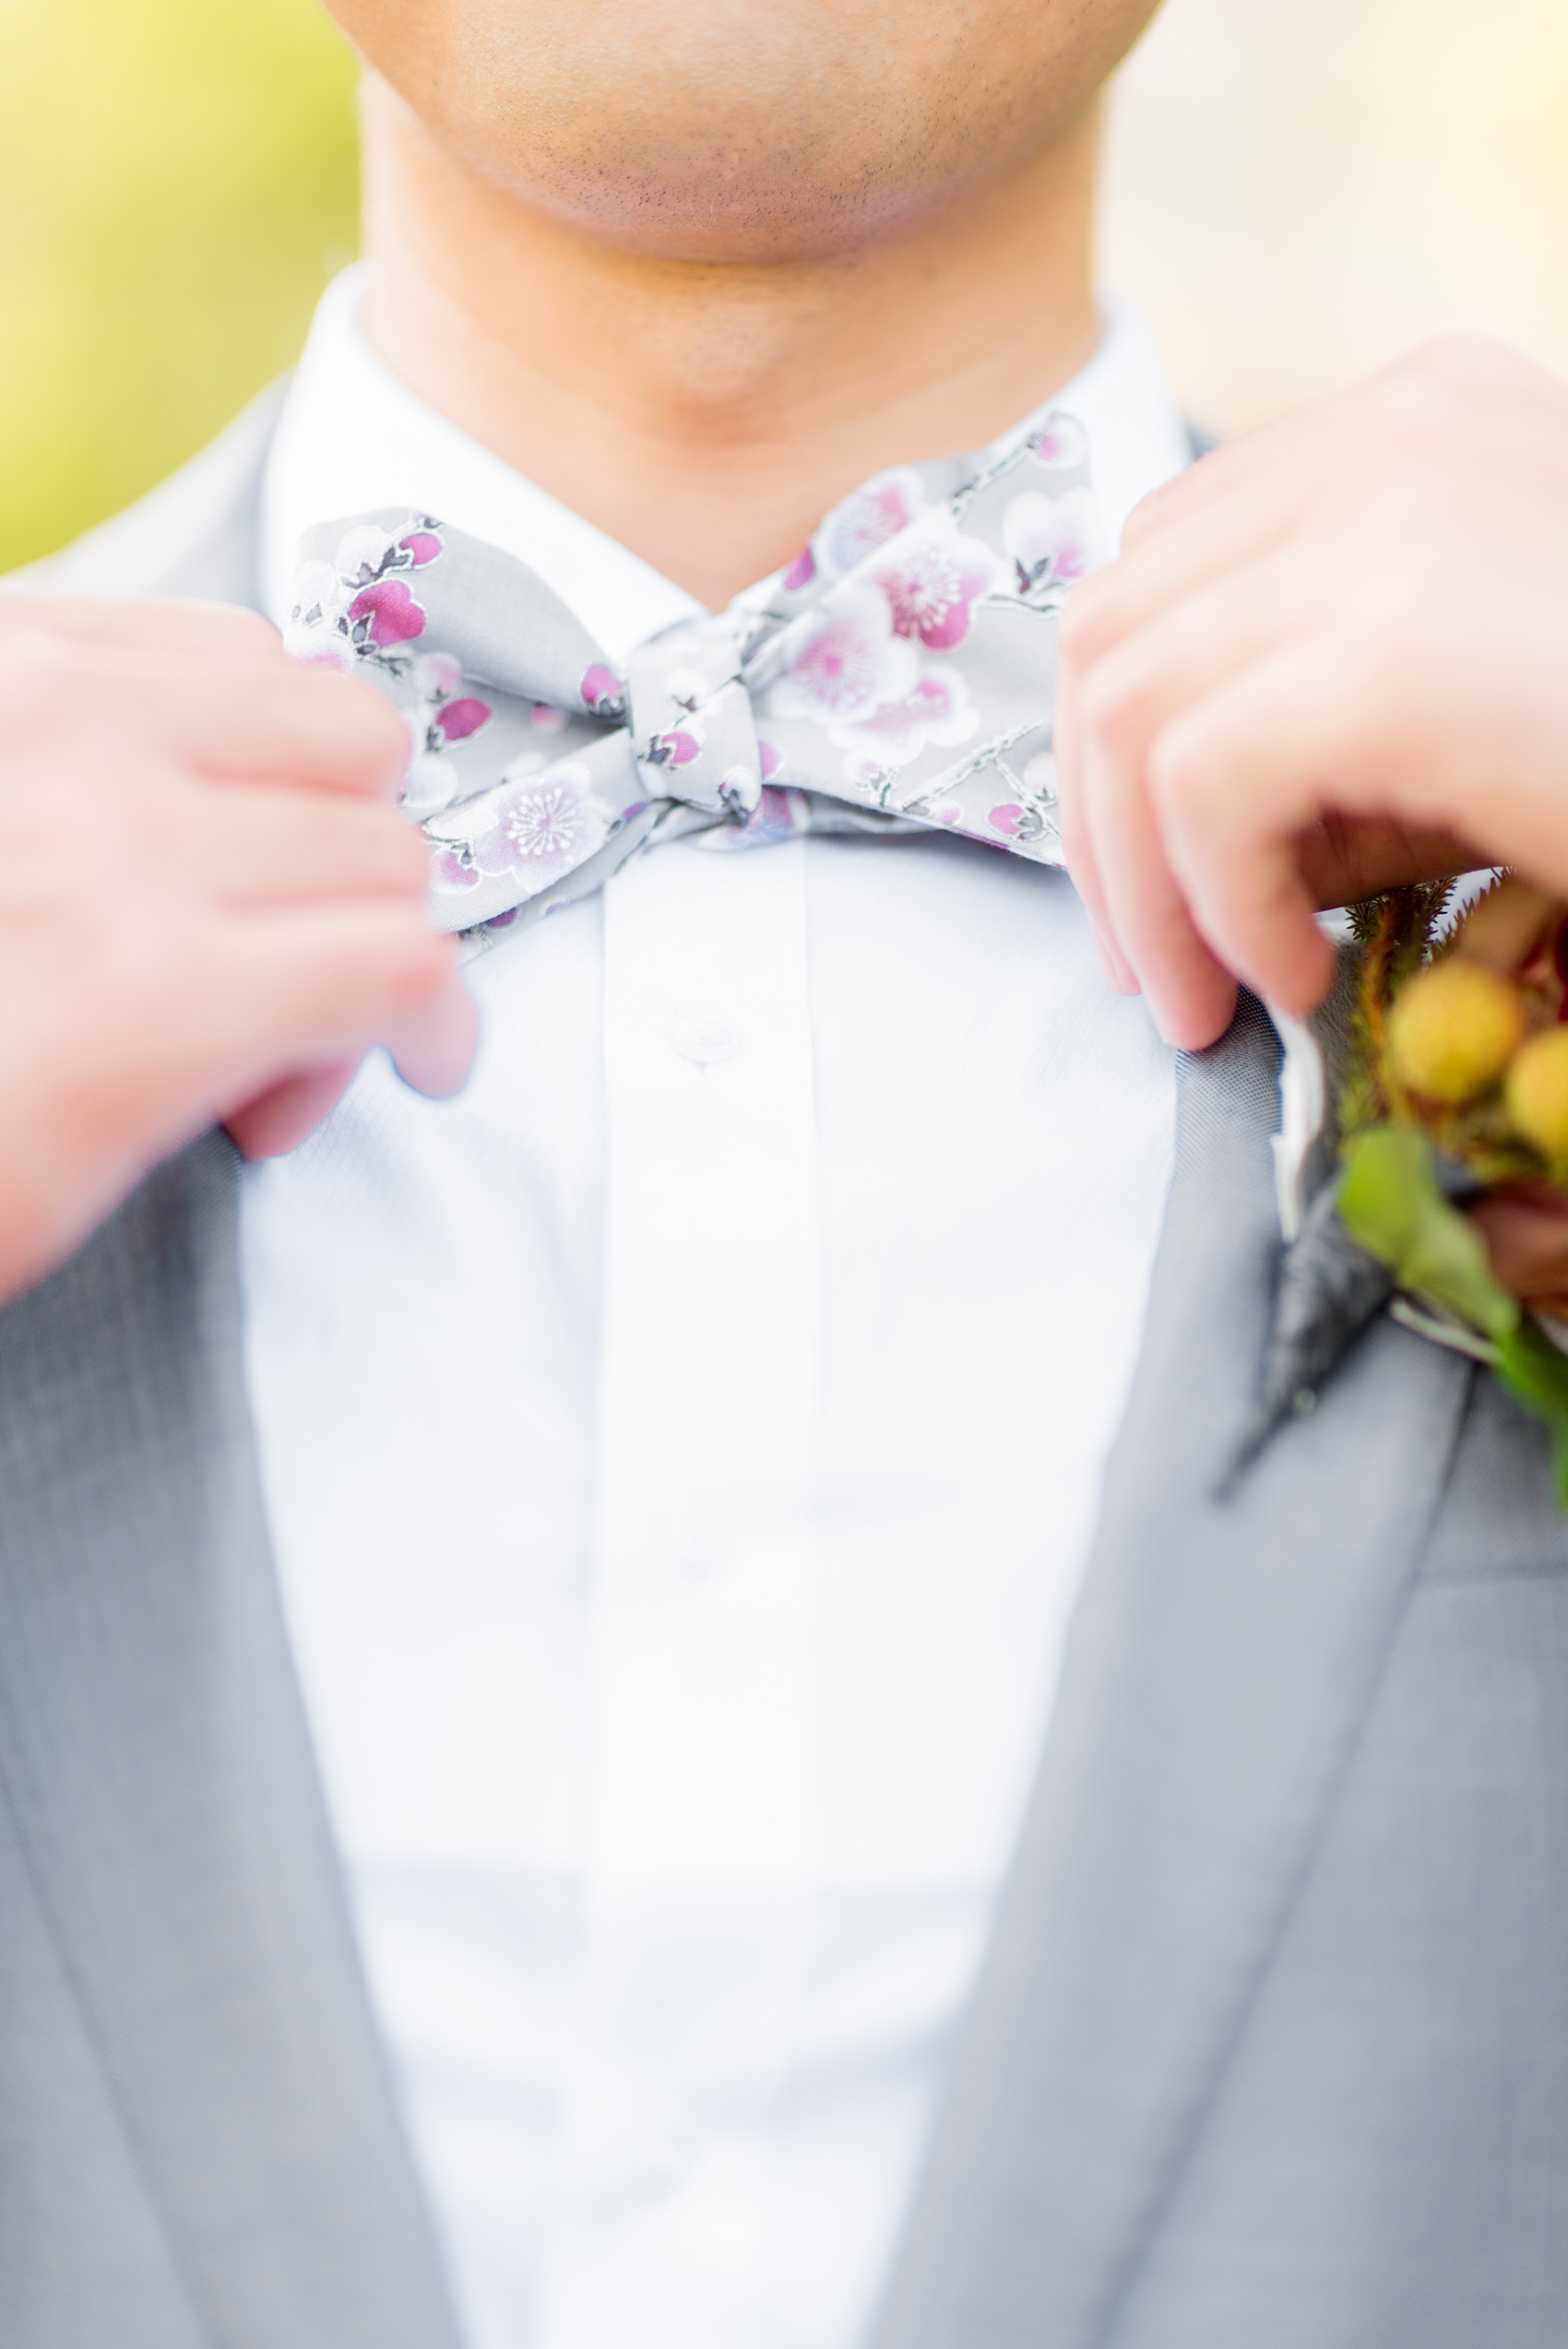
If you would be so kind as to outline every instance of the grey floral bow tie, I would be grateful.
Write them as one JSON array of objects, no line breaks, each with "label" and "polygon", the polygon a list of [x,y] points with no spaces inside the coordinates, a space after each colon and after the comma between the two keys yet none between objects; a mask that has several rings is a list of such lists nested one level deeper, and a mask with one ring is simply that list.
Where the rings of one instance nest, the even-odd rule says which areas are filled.
[{"label": "grey floral bow tie", "polygon": [[389,509],[308,532],[284,641],[298,658],[327,660],[374,679],[405,714],[414,747],[402,802],[431,840],[433,905],[441,926],[482,942],[593,889],[645,843],[701,831],[714,846],[748,846],[814,830],[949,829],[1044,863],[1061,863],[1051,741],[1058,611],[1067,588],[1101,556],[1085,432],[1072,416],[1053,411],[1005,452],[880,474],[833,509],[796,562],[717,615],[680,622],[641,645],[619,671],[555,593],[524,564],[423,514]]}]

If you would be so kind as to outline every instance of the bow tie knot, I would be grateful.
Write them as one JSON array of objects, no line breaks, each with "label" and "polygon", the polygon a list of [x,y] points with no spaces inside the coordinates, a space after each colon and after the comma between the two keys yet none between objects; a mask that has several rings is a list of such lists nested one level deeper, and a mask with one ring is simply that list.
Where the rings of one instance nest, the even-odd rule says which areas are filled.
[{"label": "bow tie knot", "polygon": [[627,726],[642,776],[651,793],[663,793],[704,813],[743,820],[758,808],[763,782],[762,758],[752,699],[743,677],[741,633],[728,615],[679,624],[636,649],[627,662],[625,706]]},{"label": "bow tie knot", "polygon": [[1001,453],[880,475],[835,508],[794,564],[718,614],[680,621],[636,647],[619,669],[552,589],[523,563],[417,511],[388,509],[308,533],[285,638],[291,652],[367,674],[395,700],[410,730],[411,752],[402,802],[431,840],[433,903],[443,926],[483,939],[588,892],[649,840],[701,832],[715,845],[750,845],[802,830],[950,830],[1044,862],[1060,862],[1051,745],[1057,611],[1068,587],[1099,559],[1099,530],[1082,427],[1055,413]]}]

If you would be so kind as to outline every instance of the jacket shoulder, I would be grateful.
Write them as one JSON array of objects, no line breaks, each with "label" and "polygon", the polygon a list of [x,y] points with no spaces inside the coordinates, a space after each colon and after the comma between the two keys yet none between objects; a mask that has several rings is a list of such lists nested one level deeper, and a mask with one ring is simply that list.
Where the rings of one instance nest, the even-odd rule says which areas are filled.
[{"label": "jacket shoulder", "polygon": [[266,460],[287,387],[286,377],[263,390],[214,442],[136,503],[54,553],[10,575],[10,583],[66,593],[107,596],[160,593],[249,605],[258,603],[259,498]]}]

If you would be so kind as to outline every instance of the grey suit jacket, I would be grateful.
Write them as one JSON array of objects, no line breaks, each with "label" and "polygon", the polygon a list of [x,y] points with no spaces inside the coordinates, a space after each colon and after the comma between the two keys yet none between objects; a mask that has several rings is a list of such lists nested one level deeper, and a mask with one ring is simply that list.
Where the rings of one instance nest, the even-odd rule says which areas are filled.
[{"label": "grey suit jacket", "polygon": [[[876,2336],[875,2349],[1562,2349],[1568,2337],[1568,1533],[1551,1513],[1543,1438],[1467,1363],[1384,1320],[1225,1501],[1215,1494],[1248,1416],[1278,1254],[1267,1143],[1276,1117],[1276,1047],[1251,1006],[1221,1046],[1182,1065],[1177,1162],[1146,1333],[1055,1716],[989,1958]],[[451,2319],[355,1957],[268,1558],[239,1362],[235,1163],[212,1137],[159,1173],[69,1266],[0,1318],[0,2349],[454,2349]],[[191,473],[57,564],[57,582],[251,597],[265,402]]]}]

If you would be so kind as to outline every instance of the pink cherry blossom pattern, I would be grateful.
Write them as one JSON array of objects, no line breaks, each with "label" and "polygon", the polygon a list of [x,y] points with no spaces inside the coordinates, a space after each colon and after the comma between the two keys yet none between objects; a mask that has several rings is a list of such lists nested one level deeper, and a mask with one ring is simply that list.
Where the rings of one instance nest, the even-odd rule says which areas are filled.
[{"label": "pink cherry blossom pattern", "polygon": [[754,808],[741,825],[741,830],[758,840],[776,840],[789,837],[797,828],[797,795],[784,789],[764,787]]},{"label": "pink cherry blossom pattern", "polygon": [[433,730],[438,731],[449,745],[470,738],[491,720],[493,713],[490,704],[472,696],[452,700],[437,709],[433,719]]},{"label": "pink cherry blossom pattern", "polygon": [[960,679],[948,670],[921,674],[909,691],[884,702],[856,719],[852,727],[836,730],[836,738],[874,750],[882,762],[905,765],[931,741],[951,746],[971,736],[979,722]]},{"label": "pink cherry blossom pattern", "polygon": [[791,593],[801,592],[814,581],[816,575],[816,561],[809,543],[796,557],[783,575],[782,584],[785,590]]},{"label": "pink cherry blossom pattern", "polygon": [[785,671],[772,688],[768,703],[774,714],[779,718],[845,723],[909,685],[914,664],[909,647],[894,639],[888,599],[874,588],[854,586],[839,590],[829,603],[798,622],[789,639]]},{"label": "pink cherry blossom pattern", "polygon": [[1015,802],[993,807],[989,813],[988,821],[993,829],[1012,836],[1017,835],[1024,813],[1022,807]]},{"label": "pink cherry blossom pattern", "polygon": [[381,652],[417,639],[425,626],[425,611],[401,580],[386,579],[371,583],[358,593],[348,608],[357,647],[369,646]]},{"label": "pink cherry blossom pattern", "polygon": [[344,637],[330,628],[319,626],[309,630],[294,626],[285,633],[284,645],[288,656],[296,665],[330,667],[341,670],[352,670],[354,658],[352,650]]},{"label": "pink cherry blossom pattern", "polygon": [[588,668],[582,680],[579,691],[585,707],[597,717],[607,719],[620,718],[624,713],[624,692],[621,682],[608,667],[600,663],[594,663]]},{"label": "pink cherry blossom pattern", "polygon": [[490,876],[514,875],[525,883],[529,895],[572,870],[600,845],[606,829],[589,804],[586,777],[559,767],[514,785],[492,803],[493,824],[472,842],[471,853],[481,872]]},{"label": "pink cherry blossom pattern", "polygon": [[765,785],[778,772],[782,763],[782,754],[775,745],[769,741],[759,739],[757,744],[760,776]]},{"label": "pink cherry blossom pattern", "polygon": [[333,560],[340,581],[348,587],[357,587],[380,578],[396,558],[395,541],[379,524],[365,522],[353,525],[338,540]]},{"label": "pink cherry blossom pattern", "polygon": [[418,530],[398,540],[399,549],[410,556],[411,564],[416,567],[423,567],[437,559],[443,552],[443,540],[434,531]]},{"label": "pink cherry blossom pattern", "polygon": [[683,729],[678,729],[654,737],[647,755],[649,764],[680,767],[692,763],[700,753],[701,744],[693,733]]},{"label": "pink cherry blossom pattern", "polygon": [[810,828],[809,810],[802,794],[792,789],[763,787],[754,806],[748,811],[739,804],[731,804],[731,822],[701,836],[698,843],[706,851],[737,850],[783,840]]},{"label": "pink cherry blossom pattern", "polygon": [[1082,464],[1087,453],[1087,438],[1084,429],[1077,420],[1064,412],[1054,412],[1036,432],[1029,435],[1026,445],[1048,466],[1063,468]]},{"label": "pink cherry blossom pattern", "polygon": [[411,671],[411,680],[418,692],[438,701],[455,694],[462,681],[461,665],[456,657],[447,652],[435,651],[423,654],[417,658]]},{"label": "pink cherry blossom pattern", "polygon": [[949,651],[961,643],[969,631],[972,604],[992,586],[995,566],[989,550],[978,540],[933,535],[914,535],[904,540],[875,576],[892,609],[894,633],[905,638],[917,638],[931,651]]},{"label": "pink cherry blossom pattern", "polygon": [[346,599],[339,575],[333,564],[318,558],[303,562],[296,575],[291,599],[291,620],[305,623],[332,618],[343,608]]},{"label": "pink cherry blossom pattern", "polygon": [[445,894],[463,894],[479,886],[481,875],[476,865],[464,857],[456,848],[447,844],[436,844],[431,860],[431,880],[434,890]]},{"label": "pink cherry blossom pattern", "polygon": [[903,476],[890,476],[870,482],[850,494],[829,513],[817,537],[835,572],[841,574],[852,569],[909,525],[918,510],[918,489]]},{"label": "pink cherry blossom pattern", "polygon": [[1016,592],[1027,598],[1047,588],[1070,586],[1085,576],[1098,564],[1099,550],[1098,510],[1091,493],[1080,489],[1053,499],[1038,491],[1026,492],[1009,501],[1003,516],[1003,540],[1014,563]]}]

